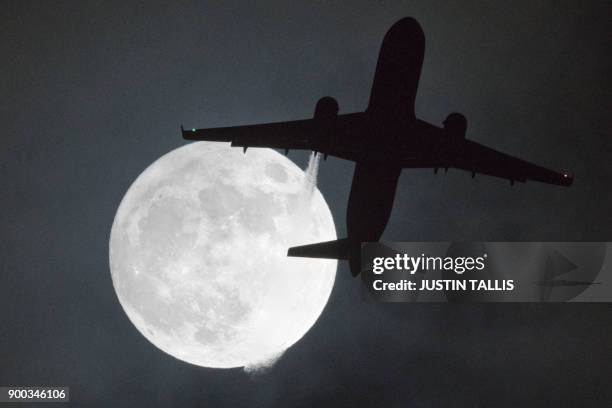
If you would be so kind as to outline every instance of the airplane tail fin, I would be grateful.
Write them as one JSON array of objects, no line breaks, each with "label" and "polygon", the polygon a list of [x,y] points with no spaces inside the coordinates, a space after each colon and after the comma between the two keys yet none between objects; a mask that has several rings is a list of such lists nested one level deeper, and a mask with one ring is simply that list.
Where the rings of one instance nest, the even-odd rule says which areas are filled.
[{"label": "airplane tail fin", "polygon": [[300,246],[290,247],[286,256],[295,257],[316,258],[346,260],[349,260],[352,275],[357,276],[360,272],[359,259],[360,255],[359,246],[352,245],[348,238]]},{"label": "airplane tail fin", "polygon": [[349,242],[347,238],[337,240],[305,245],[293,247],[289,248],[287,256],[294,257],[319,258],[330,259],[348,260],[349,251]]}]

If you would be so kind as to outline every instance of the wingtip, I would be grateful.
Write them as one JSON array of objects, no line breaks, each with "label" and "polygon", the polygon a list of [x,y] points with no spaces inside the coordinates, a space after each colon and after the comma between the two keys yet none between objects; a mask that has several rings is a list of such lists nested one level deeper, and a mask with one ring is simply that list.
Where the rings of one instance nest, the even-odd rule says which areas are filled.
[{"label": "wingtip", "polygon": [[187,140],[198,140],[194,138],[196,130],[195,128],[191,129],[184,129],[183,125],[181,125],[181,129],[182,137]]}]

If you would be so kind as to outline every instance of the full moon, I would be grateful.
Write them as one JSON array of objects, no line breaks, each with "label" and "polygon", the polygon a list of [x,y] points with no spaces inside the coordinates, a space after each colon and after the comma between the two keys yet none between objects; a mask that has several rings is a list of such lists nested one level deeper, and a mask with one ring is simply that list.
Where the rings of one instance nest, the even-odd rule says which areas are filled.
[{"label": "full moon", "polygon": [[335,280],[337,261],[286,257],[287,249],[292,246],[337,239],[331,212],[323,197],[306,173],[282,155],[270,149],[249,149],[247,153],[220,143],[198,142],[178,148],[155,161],[132,184],[122,200],[115,216],[109,241],[109,259],[112,281],[121,306],[138,331],[159,349],[181,360],[201,366],[220,368],[265,366],[275,360],[311,328],[326,305]]}]

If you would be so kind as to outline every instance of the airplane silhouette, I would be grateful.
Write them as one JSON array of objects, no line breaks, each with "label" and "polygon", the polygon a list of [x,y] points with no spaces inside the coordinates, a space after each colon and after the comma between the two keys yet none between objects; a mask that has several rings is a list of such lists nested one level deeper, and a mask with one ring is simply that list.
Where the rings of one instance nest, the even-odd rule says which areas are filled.
[{"label": "airplane silhouette", "polygon": [[508,179],[511,184],[532,180],[565,186],[572,185],[573,177],[565,173],[559,173],[497,151],[466,138],[467,120],[461,113],[450,113],[444,121],[442,128],[418,119],[415,114],[414,105],[424,55],[425,41],[423,30],[415,18],[407,17],[395,23],[385,35],[379,55],[368,106],[364,112],[338,115],[338,102],[328,95],[317,102],[313,118],[293,121],[218,128],[185,130],[181,125],[183,138],[189,140],[220,141],[243,148],[245,153],[248,147],[263,147],[283,149],[287,155],[290,149],[301,149],[334,156],[356,162],[347,211],[347,238],[338,240],[289,248],[288,256],[340,259],[348,260],[353,277],[360,273],[360,243],[379,241],[390,217],[399,175],[404,168],[433,168],[435,173],[440,169],[457,168],[471,172],[473,178],[478,173]]}]

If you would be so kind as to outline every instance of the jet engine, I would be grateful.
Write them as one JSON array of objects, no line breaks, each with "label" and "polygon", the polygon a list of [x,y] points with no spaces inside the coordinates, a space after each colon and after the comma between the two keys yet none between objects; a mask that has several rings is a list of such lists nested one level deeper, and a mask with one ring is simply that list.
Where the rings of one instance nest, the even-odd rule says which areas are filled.
[{"label": "jet engine", "polygon": [[465,139],[466,135],[467,125],[467,120],[465,116],[459,113],[452,113],[447,116],[443,123],[445,131],[453,138],[460,138]]},{"label": "jet engine", "polygon": [[[325,151],[331,147],[333,134],[334,123],[339,110],[339,106],[336,100],[332,97],[327,96],[319,99],[315,107],[314,118],[317,123],[322,136],[319,140],[318,147],[314,150],[315,155],[321,150]],[[327,152],[324,155],[324,160],[327,160]]]},{"label": "jet engine", "polygon": [[339,106],[336,100],[332,97],[327,96],[319,99],[316,105],[314,115],[314,119],[328,120],[336,117],[339,110]]}]

